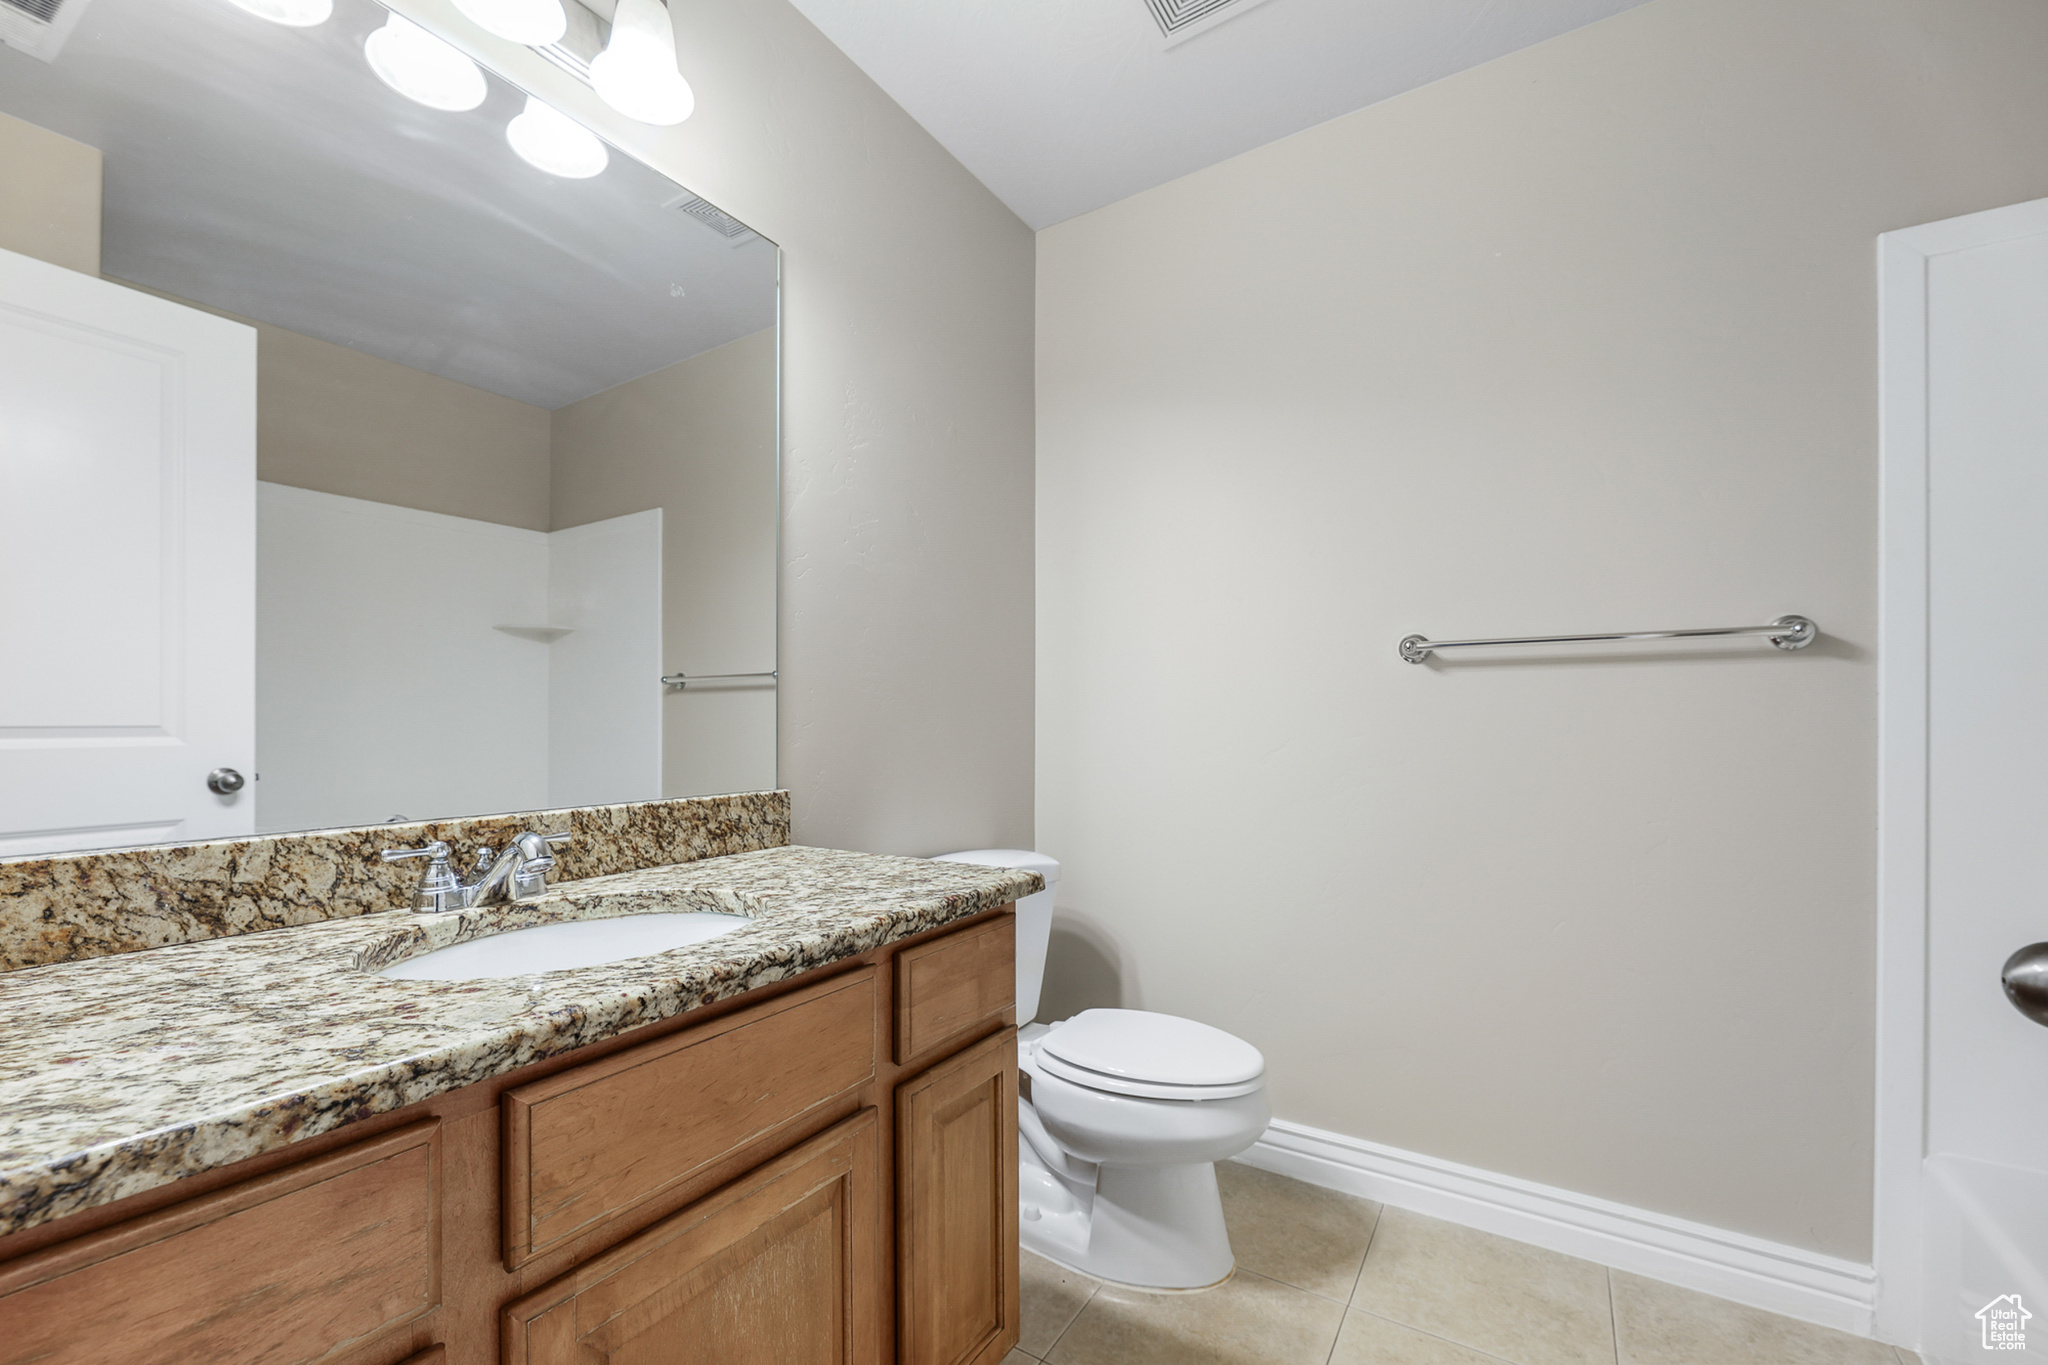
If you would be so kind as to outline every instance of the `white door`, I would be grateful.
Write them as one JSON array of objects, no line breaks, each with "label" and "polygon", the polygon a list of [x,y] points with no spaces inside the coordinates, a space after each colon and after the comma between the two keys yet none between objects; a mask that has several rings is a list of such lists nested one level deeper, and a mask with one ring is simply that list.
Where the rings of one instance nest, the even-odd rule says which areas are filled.
[{"label": "white door", "polygon": [[1927,588],[1926,1096],[1923,1192],[1926,1215],[1924,1348],[1947,1361],[2048,1358],[2048,1026],[2016,1008],[2001,983],[2003,969],[2016,951],[2048,941],[2048,213],[2044,204],[1973,217],[1977,231],[1926,257],[1924,274]]},{"label": "white door", "polygon": [[18,254],[0,251],[0,858],[121,844],[233,836],[253,831],[254,790],[221,796],[208,787],[209,772],[226,767],[254,779],[255,332],[248,327]]}]

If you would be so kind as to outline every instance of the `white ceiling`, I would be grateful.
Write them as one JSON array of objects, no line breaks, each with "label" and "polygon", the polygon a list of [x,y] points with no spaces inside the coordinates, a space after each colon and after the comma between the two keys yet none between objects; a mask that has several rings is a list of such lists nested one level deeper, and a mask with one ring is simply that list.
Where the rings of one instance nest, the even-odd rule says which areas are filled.
[{"label": "white ceiling", "polygon": [[1141,0],[792,0],[801,11],[1031,227],[1048,226],[1357,109],[1633,7],[1645,0],[1239,0],[1235,17],[1170,47]]}]

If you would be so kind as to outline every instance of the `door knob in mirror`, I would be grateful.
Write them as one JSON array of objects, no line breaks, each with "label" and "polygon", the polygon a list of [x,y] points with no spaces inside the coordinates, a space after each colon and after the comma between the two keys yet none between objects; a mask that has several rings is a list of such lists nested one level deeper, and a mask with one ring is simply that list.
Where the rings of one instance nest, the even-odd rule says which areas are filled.
[{"label": "door knob in mirror", "polygon": [[219,795],[230,795],[240,791],[246,785],[243,775],[233,768],[223,767],[211,771],[206,780],[207,789]]},{"label": "door knob in mirror", "polygon": [[2001,977],[2005,992],[2015,1008],[2038,1024],[2048,1026],[2048,942],[2039,942],[2018,950],[2005,963]]}]

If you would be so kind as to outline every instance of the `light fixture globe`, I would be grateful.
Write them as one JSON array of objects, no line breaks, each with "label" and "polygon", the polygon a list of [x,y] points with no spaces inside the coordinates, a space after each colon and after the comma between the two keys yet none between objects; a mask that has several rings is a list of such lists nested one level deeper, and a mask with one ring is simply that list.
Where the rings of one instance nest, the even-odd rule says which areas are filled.
[{"label": "light fixture globe", "polygon": [[544,46],[558,41],[566,34],[567,16],[561,0],[454,0],[457,9],[469,19],[488,32],[505,40],[529,46]]},{"label": "light fixture globe", "polygon": [[672,24],[667,8],[658,0],[619,0],[608,45],[589,65],[594,90],[615,110],[638,121],[659,126],[678,124],[689,117],[694,108],[694,94],[678,69]]},{"label": "light fixture globe", "polygon": [[394,12],[385,25],[365,39],[365,56],[374,73],[388,86],[416,102],[441,111],[464,112],[479,107],[489,92],[484,74],[471,59],[441,39]]},{"label": "light fixture globe", "polygon": [[238,7],[250,13],[279,24],[296,27],[311,27],[325,22],[332,14],[333,0],[230,0]]},{"label": "light fixture globe", "polygon": [[594,133],[534,96],[528,96],[524,111],[509,122],[506,132],[508,143],[521,158],[542,171],[564,178],[586,179],[601,173],[608,164],[608,153],[604,144]]}]

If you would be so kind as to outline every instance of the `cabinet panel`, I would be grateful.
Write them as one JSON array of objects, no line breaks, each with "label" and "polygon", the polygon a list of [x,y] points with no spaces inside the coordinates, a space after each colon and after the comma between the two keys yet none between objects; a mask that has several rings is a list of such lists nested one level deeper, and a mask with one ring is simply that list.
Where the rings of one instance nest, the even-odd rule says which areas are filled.
[{"label": "cabinet panel", "polygon": [[440,1125],[414,1125],[55,1247],[0,1269],[0,1362],[45,1365],[92,1365],[113,1361],[174,1365],[296,1365],[325,1360],[434,1308],[440,1299]]},{"label": "cabinet panel", "polygon": [[609,1058],[509,1091],[502,1100],[505,1141],[503,1220],[506,1265],[515,1268],[596,1223],[653,1198],[716,1162],[868,1082],[875,1075],[875,986],[871,967]]},{"label": "cabinet panel", "polygon": [[895,959],[897,1007],[894,1056],[897,1064],[906,1064],[995,1021],[1015,1004],[1015,915],[1008,914],[904,950]]},{"label": "cabinet panel", "polygon": [[705,1199],[654,1224],[619,1247],[504,1309],[505,1365],[880,1365],[883,1233],[876,1111],[865,1110]]},{"label": "cabinet panel", "polygon": [[1019,1287],[1015,1029],[1007,1029],[900,1086],[896,1098],[898,1193],[898,1358],[902,1365],[994,1365],[1018,1340]]}]

